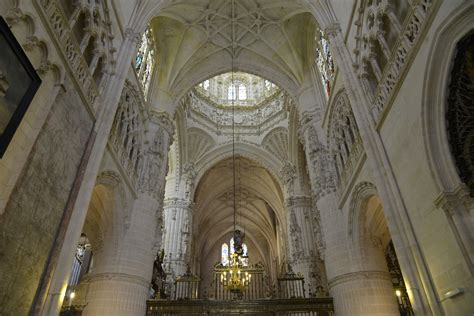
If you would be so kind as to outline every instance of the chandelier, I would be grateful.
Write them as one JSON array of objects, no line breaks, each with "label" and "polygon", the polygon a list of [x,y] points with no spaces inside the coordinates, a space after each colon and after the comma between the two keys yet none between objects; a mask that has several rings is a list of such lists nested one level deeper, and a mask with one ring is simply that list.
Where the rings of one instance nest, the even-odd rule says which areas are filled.
[{"label": "chandelier", "polygon": [[241,294],[245,288],[249,285],[251,278],[251,274],[247,271],[245,271],[240,263],[238,254],[234,252],[231,256],[231,261],[228,268],[221,273],[221,282],[225,289],[228,290],[232,293],[237,294]]},{"label": "chandelier", "polygon": [[[231,84],[233,88],[233,94],[231,95],[232,117],[232,161],[233,183],[233,214],[234,236],[234,249],[228,267],[221,272],[221,282],[225,289],[230,291],[230,292],[241,296],[244,290],[249,284],[251,279],[251,275],[245,268],[242,263],[241,257],[243,256],[242,239],[242,234],[237,228],[237,223],[236,190],[236,182],[235,159],[235,102],[236,96],[234,78],[234,57],[235,39],[233,35],[232,45],[231,66]],[[231,0],[231,20],[232,34],[235,34],[234,29],[234,0]]]}]

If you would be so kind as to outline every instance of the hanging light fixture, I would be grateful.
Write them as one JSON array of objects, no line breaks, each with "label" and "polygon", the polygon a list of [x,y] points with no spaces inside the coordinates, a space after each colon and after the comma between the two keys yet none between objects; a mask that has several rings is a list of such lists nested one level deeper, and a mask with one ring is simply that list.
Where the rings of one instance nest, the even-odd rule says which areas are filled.
[{"label": "hanging light fixture", "polygon": [[243,239],[242,233],[237,228],[237,216],[236,193],[236,179],[235,156],[235,103],[236,95],[234,79],[234,49],[236,44],[235,41],[234,6],[234,0],[231,0],[231,30],[232,34],[231,61],[231,86],[232,92],[231,96],[232,116],[232,161],[233,183],[233,238],[234,242],[233,244],[234,250],[231,255],[231,259],[227,268],[222,271],[221,276],[221,282],[224,288],[235,294],[242,295],[243,290],[249,285],[251,279],[251,275],[242,264],[241,258],[243,255],[242,239]]}]

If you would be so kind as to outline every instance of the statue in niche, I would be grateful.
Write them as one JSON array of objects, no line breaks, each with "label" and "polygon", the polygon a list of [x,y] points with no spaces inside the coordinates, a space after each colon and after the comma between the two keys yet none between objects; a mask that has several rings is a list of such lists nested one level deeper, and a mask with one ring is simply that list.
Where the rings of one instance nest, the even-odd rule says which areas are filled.
[{"label": "statue in niche", "polygon": [[148,147],[146,161],[144,164],[146,167],[142,169],[140,180],[140,185],[142,189],[149,192],[153,192],[157,194],[161,191],[160,187],[161,183],[160,179],[162,174],[163,164],[163,136],[159,130],[153,140],[151,145]]},{"label": "statue in niche", "polygon": [[310,282],[309,286],[310,290],[310,296],[313,297],[324,297],[324,288],[322,285],[322,280],[319,266],[316,262],[312,262],[310,266]]},{"label": "statue in niche", "polygon": [[185,188],[185,197],[188,201],[191,197],[192,192],[193,193],[195,181],[197,174],[193,163],[186,163],[184,167],[184,172],[186,177]]},{"label": "statue in niche", "polygon": [[301,242],[301,229],[297,222],[296,215],[294,211],[292,209],[290,217],[290,235],[291,235],[293,259],[297,259],[300,258],[303,252]]},{"label": "statue in niche", "polygon": [[314,182],[312,187],[316,191],[320,191],[317,193],[322,193],[332,186],[332,175],[331,170],[329,167],[328,158],[328,154],[326,149],[324,145],[320,142],[315,129],[313,126],[308,126],[308,144],[309,154],[310,158],[309,165],[313,167]]},{"label": "statue in niche", "polygon": [[281,177],[286,188],[287,194],[288,197],[292,195],[294,187],[294,180],[296,172],[296,169],[294,165],[287,161],[286,161],[282,169],[281,170]]}]

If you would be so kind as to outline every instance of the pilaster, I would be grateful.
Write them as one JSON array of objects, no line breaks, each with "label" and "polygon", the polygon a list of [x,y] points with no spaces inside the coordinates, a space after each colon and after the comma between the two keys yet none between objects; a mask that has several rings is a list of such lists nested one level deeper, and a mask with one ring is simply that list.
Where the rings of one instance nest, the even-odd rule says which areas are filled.
[{"label": "pilaster", "polygon": [[127,29],[117,57],[115,76],[111,77],[101,97],[101,102],[108,105],[100,108],[92,134],[93,141],[90,147],[90,153],[82,163],[84,167],[82,175],[83,179],[76,189],[78,193],[67,203],[72,206],[66,210],[61,225],[58,236],[50,256],[50,260],[45,270],[45,278],[42,284],[37,304],[34,308],[36,313],[44,315],[57,315],[62,304],[72,266],[71,262],[85,221],[96,178],[99,172],[101,161],[107,144],[108,138],[113,122],[128,69],[140,37],[134,30]]},{"label": "pilaster", "polygon": [[396,180],[385,148],[380,136],[375,128],[375,123],[369,111],[370,103],[362,85],[353,68],[351,56],[345,43],[344,38],[338,23],[334,23],[326,27],[325,31],[329,38],[332,53],[336,61],[347,92],[367,156],[368,163],[373,173],[378,191],[382,199],[391,236],[397,251],[397,256],[408,286],[408,291],[415,310],[423,314],[442,314],[436,298],[433,285],[414,230]]}]

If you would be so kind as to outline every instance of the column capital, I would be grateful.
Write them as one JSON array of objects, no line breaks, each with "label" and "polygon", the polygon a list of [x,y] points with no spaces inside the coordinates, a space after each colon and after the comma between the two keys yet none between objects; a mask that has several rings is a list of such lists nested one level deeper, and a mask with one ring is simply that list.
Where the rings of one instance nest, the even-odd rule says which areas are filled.
[{"label": "column capital", "polygon": [[326,27],[325,27],[324,31],[328,36],[333,37],[337,36],[338,34],[342,34],[342,30],[339,22],[332,22]]},{"label": "column capital", "polygon": [[305,134],[309,129],[314,128],[316,121],[321,119],[321,113],[318,109],[313,111],[306,111],[302,113],[301,112],[299,116],[298,127],[298,134],[299,138],[303,145],[304,143],[305,145],[306,139]]},{"label": "column capital", "polygon": [[153,110],[152,110],[150,114],[150,122],[151,122],[158,125],[166,131],[171,138],[174,135],[175,131],[175,125],[173,120],[171,119],[169,114],[165,112],[160,112]]},{"label": "column capital", "polygon": [[442,209],[452,216],[456,212],[460,212],[467,211],[473,207],[473,200],[470,195],[466,185],[462,184],[453,191],[448,192],[444,191],[440,193],[440,194],[434,202],[437,207]]}]

